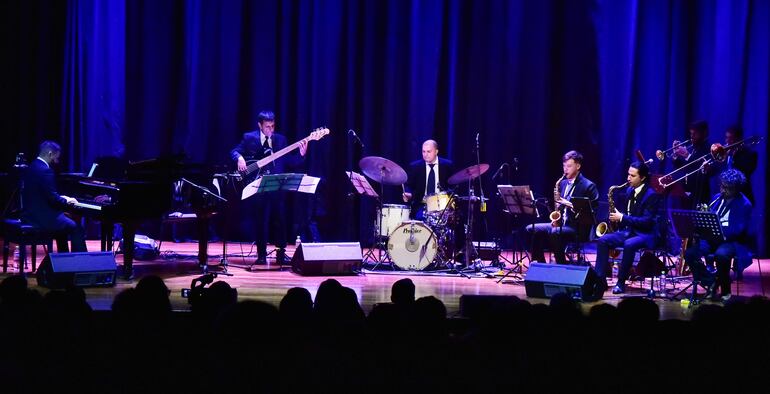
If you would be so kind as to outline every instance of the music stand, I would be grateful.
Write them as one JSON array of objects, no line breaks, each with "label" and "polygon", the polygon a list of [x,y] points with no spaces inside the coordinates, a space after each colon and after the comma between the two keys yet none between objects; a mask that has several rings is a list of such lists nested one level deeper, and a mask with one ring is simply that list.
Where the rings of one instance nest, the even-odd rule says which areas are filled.
[{"label": "music stand", "polygon": [[[726,240],[718,215],[714,212],[708,211],[684,210],[671,210],[671,217],[676,234],[681,238],[687,238],[694,237],[696,243],[698,239],[704,239],[711,242],[718,242]],[[687,290],[692,287],[692,293],[690,299],[691,304],[697,302],[697,286],[701,283],[693,279],[691,283],[672,297],[670,298],[674,300]]]},{"label": "music stand", "polygon": [[[361,196],[367,196],[376,199],[379,203],[379,195],[373,188],[366,178],[357,172],[351,171],[346,171],[347,176],[357,194]],[[374,246],[372,246],[362,258],[363,263],[369,258],[376,260],[378,266],[382,261],[382,250],[384,245],[378,240],[378,229],[376,224],[372,229]],[[381,215],[378,209],[376,223],[381,227]],[[374,253],[374,249],[378,249],[378,256],[375,257]]]},{"label": "music stand", "polygon": [[[539,214],[536,208],[536,201],[529,185],[518,186],[506,185],[498,185],[498,191],[504,205],[504,211],[512,215],[521,215],[538,218]],[[514,259],[517,248],[514,244],[514,258],[513,267],[508,270],[496,283],[500,283],[508,276],[514,272],[519,280],[523,279],[522,277],[525,257],[530,258],[526,250],[520,254],[518,259]],[[535,221],[533,220],[531,224],[534,230]]]},{"label": "music stand", "polygon": [[[242,199],[246,199],[252,195],[257,194],[276,192],[280,191],[295,192],[314,193],[318,185],[320,178],[308,176],[300,173],[283,173],[277,174],[264,175],[248,185],[242,192]],[[282,270],[284,262],[278,259],[279,266],[278,271]]]},{"label": "music stand", "polygon": [[[207,188],[197,184],[183,177],[179,180],[186,183],[200,192],[204,199],[208,196],[222,203],[227,203],[228,200]],[[202,269],[202,273],[206,275],[209,271],[209,268],[207,252],[208,248],[207,244],[208,240],[199,240],[199,261],[203,261]],[[226,238],[223,238],[223,247],[222,256],[220,263],[222,270],[219,274],[228,276],[232,276],[232,274],[228,273],[227,248],[227,243]],[[202,221],[198,223],[199,229],[207,228],[209,216],[199,215],[196,213],[197,220]],[[200,242],[206,242],[205,250],[201,250]],[[201,234],[208,232],[206,231],[200,231]]]}]

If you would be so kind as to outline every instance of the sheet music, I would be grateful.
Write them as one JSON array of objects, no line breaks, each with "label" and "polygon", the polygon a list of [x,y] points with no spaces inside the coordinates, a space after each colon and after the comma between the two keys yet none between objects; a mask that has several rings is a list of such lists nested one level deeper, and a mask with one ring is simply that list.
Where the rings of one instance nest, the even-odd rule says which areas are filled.
[{"label": "sheet music", "polygon": [[297,191],[304,193],[314,194],[321,179],[322,178],[304,175],[302,179],[301,183]]},{"label": "sheet music", "polygon": [[[310,194],[314,194],[321,179],[322,178],[310,176],[304,174],[297,190],[295,191]],[[241,199],[244,200],[248,198],[257,193],[263,177],[259,177],[245,187],[242,192]]]},{"label": "sheet music", "polygon": [[356,172],[352,172],[352,176],[350,171],[346,171],[346,175],[350,180],[357,192],[359,194],[377,198],[379,197],[378,193],[376,192],[366,178],[360,174]]}]

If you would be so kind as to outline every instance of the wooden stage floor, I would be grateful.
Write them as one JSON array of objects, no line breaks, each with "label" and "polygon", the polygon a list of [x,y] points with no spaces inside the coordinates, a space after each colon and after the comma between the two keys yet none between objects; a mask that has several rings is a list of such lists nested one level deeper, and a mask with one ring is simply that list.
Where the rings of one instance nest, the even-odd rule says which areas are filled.
[{"label": "wooden stage floor", "polygon": [[[497,283],[499,276],[487,277],[480,275],[467,278],[455,275],[429,275],[423,272],[410,273],[401,271],[394,272],[387,270],[353,276],[333,276],[344,286],[352,288],[358,295],[362,307],[368,312],[374,304],[389,301],[392,283],[408,276],[416,284],[416,297],[434,296],[445,303],[450,317],[459,316],[459,300],[462,295],[514,295],[534,303],[546,303],[547,299],[527,298],[523,284],[512,275],[502,283]],[[174,310],[185,311],[190,309],[187,299],[181,297],[181,289],[190,287],[191,281],[202,273],[197,264],[197,244],[164,242],[161,247],[161,256],[153,261],[137,261],[134,265],[136,279],[130,282],[120,279],[115,287],[86,289],[88,303],[96,310],[109,310],[113,299],[121,290],[134,286],[142,276],[154,274],[163,278],[171,291],[171,303]],[[254,272],[246,271],[246,267],[254,261],[254,250],[251,244],[228,243],[229,276],[220,276],[216,279],[225,281],[238,290],[239,300],[261,300],[277,306],[287,290],[293,287],[305,287],[314,296],[321,282],[329,277],[305,277],[294,273],[286,266],[280,271],[272,263]],[[745,271],[740,287],[733,283],[733,294],[743,296],[762,294],[761,279],[766,290],[770,290],[769,259],[761,260],[763,270],[762,275],[756,262]],[[678,301],[657,299],[662,319],[688,319],[693,309],[684,308]],[[209,245],[210,263],[218,265],[223,244],[216,242]],[[649,281],[642,290],[638,281],[629,286],[625,297],[645,296]],[[613,295],[608,291],[601,302],[617,304],[623,297]],[[9,262],[9,273],[0,275],[3,278],[17,271],[16,262]],[[48,290],[37,286],[33,275],[29,275],[30,286],[44,292]],[[98,241],[88,241],[89,250],[98,250]],[[690,282],[684,281],[675,286],[680,290]],[[583,303],[583,308],[587,311],[594,303]],[[117,256],[117,263],[122,264],[122,254]],[[287,253],[293,253],[293,247],[289,246]],[[495,274],[495,269],[483,270]],[[40,248],[39,257],[44,252]],[[510,251],[505,255],[510,259]],[[590,261],[594,256],[588,255]]]}]

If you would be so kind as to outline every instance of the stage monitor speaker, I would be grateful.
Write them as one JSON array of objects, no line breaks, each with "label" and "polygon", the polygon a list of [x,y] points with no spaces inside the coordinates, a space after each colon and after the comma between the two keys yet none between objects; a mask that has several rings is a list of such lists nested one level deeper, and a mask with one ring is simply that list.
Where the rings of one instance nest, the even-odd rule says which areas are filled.
[{"label": "stage monitor speaker", "polygon": [[117,267],[113,252],[84,252],[82,253],[50,253],[45,257],[37,271],[37,279],[38,285],[49,288],[62,288],[70,286],[83,287],[101,286],[99,287],[114,286]]},{"label": "stage monitor speaker", "polygon": [[344,275],[355,274],[360,268],[362,261],[362,250],[359,242],[341,242],[337,243],[302,243],[296,250],[292,259],[292,267],[293,271],[303,276],[332,275]]},{"label": "stage monitor speaker", "polygon": [[597,283],[597,275],[591,266],[581,266],[535,263],[531,263],[525,277],[525,288],[527,297],[540,298],[549,298],[558,293],[566,293],[573,298],[585,300],[590,300],[594,295],[593,289]]}]

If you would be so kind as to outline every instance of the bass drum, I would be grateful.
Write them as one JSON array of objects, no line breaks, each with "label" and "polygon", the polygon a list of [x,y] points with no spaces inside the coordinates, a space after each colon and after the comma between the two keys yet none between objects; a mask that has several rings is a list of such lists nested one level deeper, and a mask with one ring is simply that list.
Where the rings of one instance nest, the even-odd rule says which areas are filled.
[{"label": "bass drum", "polygon": [[388,253],[396,266],[404,270],[423,270],[432,263],[437,253],[437,240],[432,230],[422,222],[413,220],[405,222],[396,228],[390,235],[387,246]]}]

